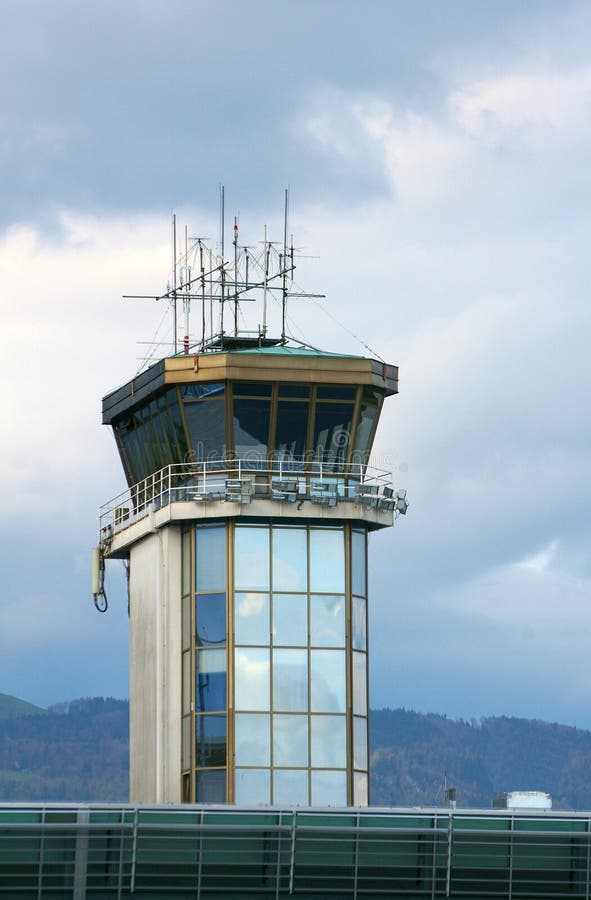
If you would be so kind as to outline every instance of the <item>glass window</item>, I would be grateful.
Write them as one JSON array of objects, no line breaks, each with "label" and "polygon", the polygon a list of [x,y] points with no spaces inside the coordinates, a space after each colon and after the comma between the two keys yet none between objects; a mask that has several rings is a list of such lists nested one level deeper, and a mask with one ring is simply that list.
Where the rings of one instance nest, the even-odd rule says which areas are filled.
[{"label": "glass window", "polygon": [[353,660],[352,664],[353,670],[353,711],[355,715],[367,716],[367,658],[365,653],[353,652],[352,656]]},{"label": "glass window", "polygon": [[218,711],[225,711],[226,707],[226,651],[219,649],[207,649],[196,652],[196,666],[197,670],[196,685],[196,709],[203,712]]},{"label": "glass window", "polygon": [[310,386],[306,385],[290,385],[280,384],[278,388],[278,396],[281,398],[285,397],[288,398],[309,398],[310,394]]},{"label": "glass window", "polygon": [[196,591],[224,591],[226,586],[226,527],[196,527]]},{"label": "glass window", "polygon": [[234,382],[232,386],[233,394],[236,396],[254,396],[269,397],[271,396],[272,386],[270,383],[250,382]]},{"label": "glass window", "polygon": [[191,656],[190,652],[184,652],[182,658],[182,703],[183,715],[189,715],[191,711]]},{"label": "glass window", "polygon": [[272,532],[273,548],[273,590],[278,591],[307,591],[307,534],[306,529],[298,528],[287,528],[275,527]]},{"label": "glass window", "polygon": [[224,382],[216,383],[212,382],[210,383],[205,383],[185,384],[180,386],[181,396],[185,399],[200,399],[223,396],[225,388]]},{"label": "glass window", "polygon": [[356,430],[351,461],[354,462],[364,464],[368,458],[374,431],[379,415],[381,403],[383,398],[379,393],[364,387],[359,419]]},{"label": "glass window", "polygon": [[236,526],[235,533],[235,589],[240,590],[256,590],[269,591],[269,570],[270,566],[269,557],[269,528],[242,526]]},{"label": "glass window", "polygon": [[316,768],[344,768],[347,764],[347,739],[346,716],[342,715],[311,715],[311,765]]},{"label": "glass window", "polygon": [[190,741],[191,727],[191,716],[185,716],[182,721],[182,767],[183,771],[187,771],[190,767],[191,763],[190,755],[191,751]]},{"label": "glass window", "polygon": [[366,636],[366,599],[359,597],[352,597],[352,629],[353,633],[352,638],[353,649],[362,651],[366,650],[367,645]]},{"label": "glass window", "polygon": [[197,595],[195,603],[196,642],[198,646],[219,645],[226,643],[226,595],[222,593],[204,594]]},{"label": "glass window", "polygon": [[362,772],[354,772],[354,806],[368,806],[368,777],[366,773]]},{"label": "glass window", "polygon": [[311,774],[311,801],[313,806],[321,807],[334,806],[338,807],[347,805],[347,791],[346,772],[334,771],[315,771],[313,770]]},{"label": "glass window", "polygon": [[269,595],[255,592],[241,593],[237,592],[235,596],[235,644],[270,645],[270,620]]},{"label": "glass window", "polygon": [[353,405],[340,403],[317,403],[316,407],[313,444],[315,460],[330,462],[343,463],[347,455],[351,425]]},{"label": "glass window", "polygon": [[203,400],[196,402],[184,402],[184,410],[190,437],[194,460],[198,462],[223,460],[226,455],[226,435],[225,402],[216,400]]},{"label": "glass window", "polygon": [[295,770],[280,770],[273,773],[273,804],[276,806],[308,806],[308,772]]},{"label": "glass window", "polygon": [[184,596],[190,593],[191,587],[191,553],[190,551],[191,533],[188,529],[183,531],[182,540],[182,595]]},{"label": "glass window", "polygon": [[196,771],[195,780],[196,789],[195,796],[196,803],[215,804],[224,804],[226,801],[226,770]]},{"label": "glass window", "polygon": [[217,767],[226,765],[226,715],[198,715],[195,720],[196,736],[196,767]]},{"label": "glass window", "polygon": [[270,417],[270,400],[262,399],[234,399],[233,406],[234,445],[236,456],[241,459],[251,461],[264,460],[268,458],[268,441]]},{"label": "glass window", "polygon": [[270,769],[239,769],[237,768],[235,772],[235,801],[237,805],[248,806],[270,805]]},{"label": "glass window", "polygon": [[363,717],[354,716],[353,721],[353,768],[367,771],[368,767],[368,763],[367,740],[368,736],[367,731],[367,719]]},{"label": "glass window", "polygon": [[344,713],[346,709],[346,685],[345,652],[336,650],[311,650],[311,712],[327,712]]},{"label": "glass window", "polygon": [[308,637],[307,605],[307,594],[273,594],[273,641],[275,645],[307,646]]},{"label": "glass window", "polygon": [[367,597],[366,582],[366,541],[364,533],[354,530],[352,533],[352,593],[363,597]]},{"label": "glass window", "polygon": [[270,743],[270,716],[266,714],[243,713],[235,715],[235,762],[237,766],[269,766],[271,762]]},{"label": "glass window", "polygon": [[315,592],[345,594],[344,534],[342,529],[336,530],[310,528],[310,590]]},{"label": "glass window", "polygon": [[288,459],[295,460],[303,459],[307,444],[308,419],[309,405],[307,401],[283,401],[279,400],[277,406],[277,417],[274,458],[279,461]]},{"label": "glass window", "polygon": [[307,651],[296,649],[274,649],[273,654],[273,707],[275,711],[294,712],[305,712],[308,708],[308,670]]},{"label": "glass window", "polygon": [[356,387],[340,385],[317,385],[317,398],[321,400],[326,399],[337,399],[354,401],[356,394]]},{"label": "glass window", "polygon": [[310,637],[312,646],[322,646],[345,647],[345,596],[325,595],[311,595],[310,602]]},{"label": "glass window", "polygon": [[308,717],[304,715],[273,715],[273,766],[299,767],[308,765]]},{"label": "glass window", "polygon": [[191,643],[191,611],[192,601],[190,596],[186,596],[181,600],[182,608],[182,647],[184,651],[190,649]]},{"label": "glass window", "polygon": [[235,653],[235,706],[237,710],[269,711],[270,706],[270,653],[269,649],[253,648],[236,648]]}]

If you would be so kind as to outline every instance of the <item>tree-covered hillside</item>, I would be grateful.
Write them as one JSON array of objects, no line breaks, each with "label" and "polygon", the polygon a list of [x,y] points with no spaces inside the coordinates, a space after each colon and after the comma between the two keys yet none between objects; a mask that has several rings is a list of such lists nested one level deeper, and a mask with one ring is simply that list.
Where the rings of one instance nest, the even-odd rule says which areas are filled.
[{"label": "tree-covered hillside", "polygon": [[[456,787],[459,807],[489,807],[493,793],[508,790],[546,790],[552,794],[555,808],[591,809],[591,732],[538,721],[499,717],[468,723],[433,714],[421,714],[401,709],[384,709],[371,712],[372,804],[392,806],[442,806],[444,777]],[[128,701],[96,698],[79,700],[26,714],[0,719],[0,801],[106,801],[125,802],[128,798]]]}]

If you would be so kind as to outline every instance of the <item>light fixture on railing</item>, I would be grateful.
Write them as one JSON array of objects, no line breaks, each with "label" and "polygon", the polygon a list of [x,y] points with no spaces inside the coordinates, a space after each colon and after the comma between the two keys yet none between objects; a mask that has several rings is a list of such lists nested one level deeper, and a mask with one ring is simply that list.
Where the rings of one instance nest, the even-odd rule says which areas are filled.
[{"label": "light fixture on railing", "polygon": [[226,479],[225,486],[225,500],[236,502],[243,504],[248,504],[252,502],[254,492],[252,479],[248,478],[234,479]]},{"label": "light fixture on railing", "polygon": [[295,480],[290,480],[273,478],[271,484],[271,499],[276,500],[290,502],[296,502],[298,491],[298,482]]},{"label": "light fixture on railing", "polygon": [[314,504],[332,507],[337,506],[337,485],[329,482],[311,480],[310,485],[310,494],[308,499]]},{"label": "light fixture on railing", "polygon": [[406,515],[409,505],[406,499],[406,489],[401,489],[396,492],[395,510],[398,515]]},{"label": "light fixture on railing", "polygon": [[362,484],[356,486],[356,499],[364,506],[371,508],[377,508],[379,497],[379,485],[375,484]]}]

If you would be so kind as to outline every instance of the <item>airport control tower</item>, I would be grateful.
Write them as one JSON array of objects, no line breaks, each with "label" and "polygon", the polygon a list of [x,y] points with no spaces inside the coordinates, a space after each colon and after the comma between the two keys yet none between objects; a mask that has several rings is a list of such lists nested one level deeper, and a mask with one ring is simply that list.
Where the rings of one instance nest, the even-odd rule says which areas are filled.
[{"label": "airport control tower", "polygon": [[[112,427],[130,489],[101,508],[100,548],[95,557],[95,599],[100,606],[104,559],[129,560],[131,801],[136,802],[187,802],[250,805],[348,806],[368,804],[368,749],[367,540],[369,532],[392,525],[395,514],[407,512],[404,491],[395,492],[388,475],[367,465],[384,398],[397,393],[397,368],[374,359],[320,351],[290,339],[286,327],[288,301],[304,296],[295,289],[293,242],[287,243],[287,211],[282,244],[265,240],[257,252],[239,245],[237,222],[227,260],[222,233],[217,255],[198,238],[179,249],[175,235],[172,283],[163,295],[173,310],[176,352],[154,363],[103,400],[103,422]],[[191,335],[190,303],[197,312],[199,338]],[[260,320],[250,329],[243,327],[242,308]],[[271,306],[282,323],[273,337]],[[178,341],[177,311],[185,332]]]}]

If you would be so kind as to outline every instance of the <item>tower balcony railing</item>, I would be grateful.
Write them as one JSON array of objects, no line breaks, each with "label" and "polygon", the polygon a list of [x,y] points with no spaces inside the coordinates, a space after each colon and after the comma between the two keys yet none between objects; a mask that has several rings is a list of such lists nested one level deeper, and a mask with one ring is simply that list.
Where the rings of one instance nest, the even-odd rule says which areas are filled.
[{"label": "tower balcony railing", "polygon": [[400,512],[406,512],[405,492],[393,490],[390,473],[364,464],[293,460],[235,459],[171,464],[155,472],[105,504],[100,509],[100,539],[107,539],[147,515],[174,502],[195,502],[202,504],[233,502],[244,505],[260,499],[300,505],[304,502],[335,508],[339,502],[354,502],[368,508]]}]

